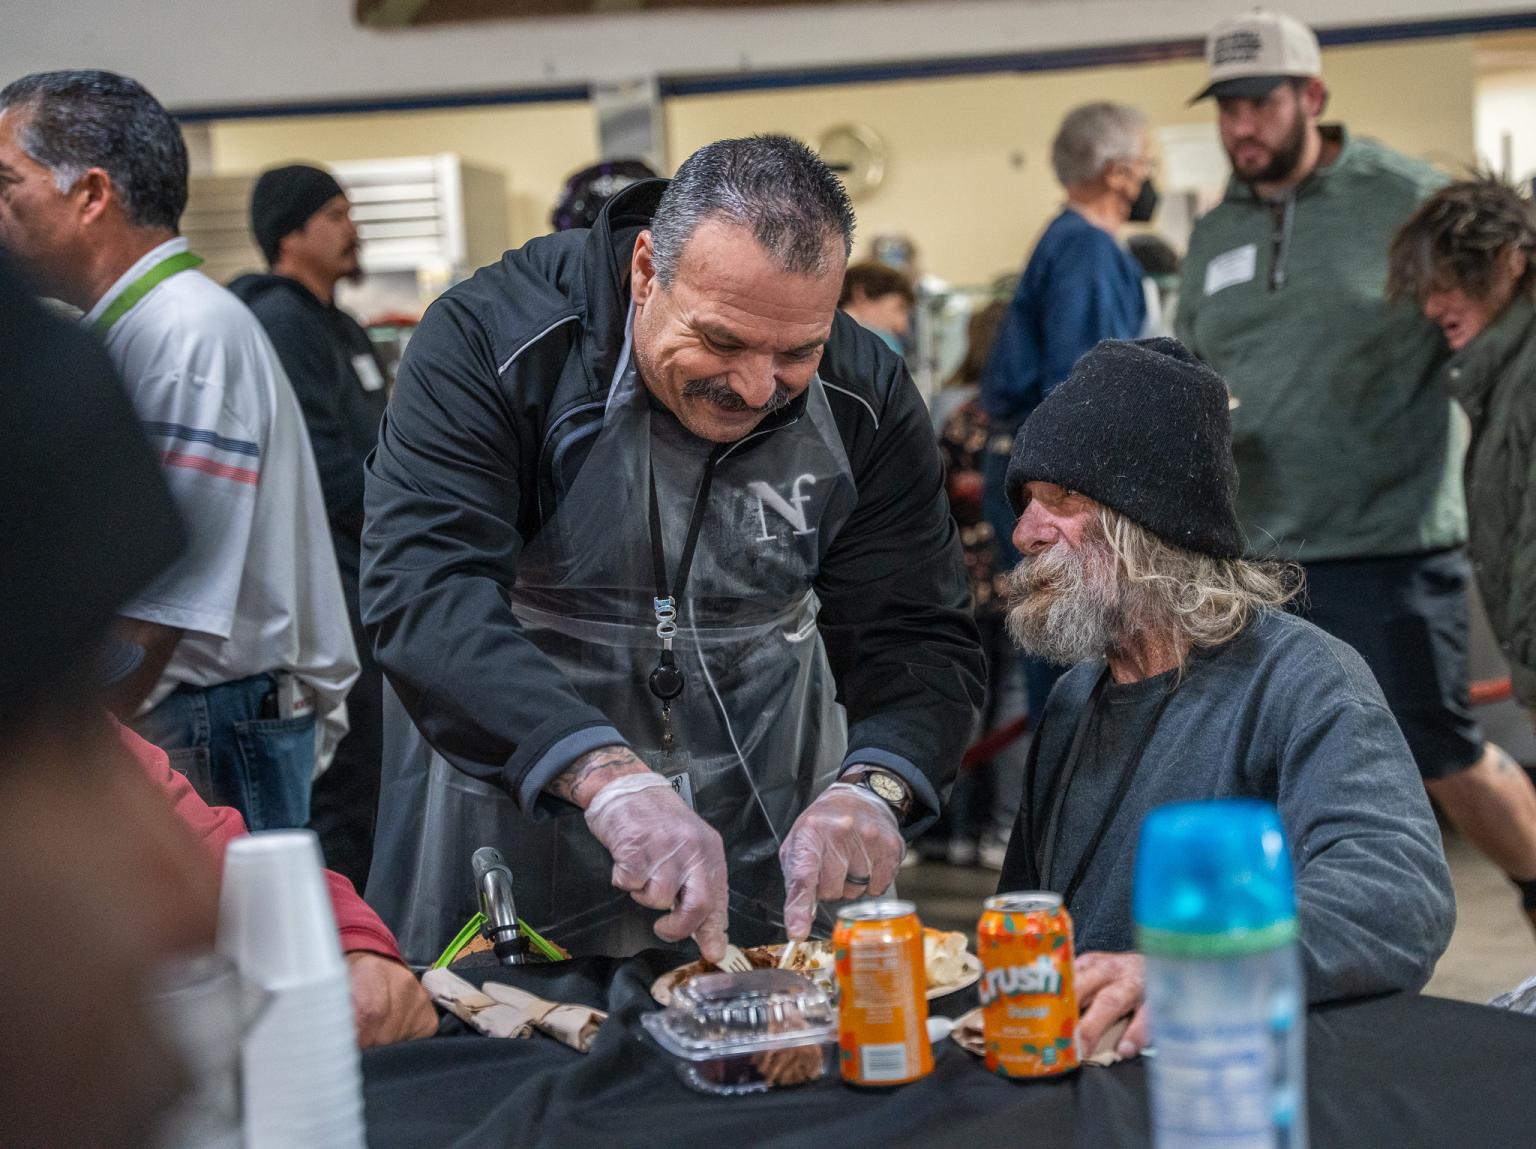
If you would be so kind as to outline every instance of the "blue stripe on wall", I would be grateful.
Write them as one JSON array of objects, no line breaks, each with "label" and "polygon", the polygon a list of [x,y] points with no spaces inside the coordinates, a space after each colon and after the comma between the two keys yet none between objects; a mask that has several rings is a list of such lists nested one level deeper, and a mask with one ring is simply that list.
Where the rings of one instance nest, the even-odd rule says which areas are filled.
[{"label": "blue stripe on wall", "polygon": [[[1183,40],[1011,54],[887,62],[804,69],[788,69],[661,77],[658,83],[662,97],[996,74],[1068,70],[1199,58],[1204,50],[1202,40]],[[580,101],[590,98],[590,86],[575,84],[557,87],[512,89],[409,97],[178,109],[177,118],[188,123],[212,120],[347,114]],[[1529,12],[1338,28],[1319,32],[1319,41],[1326,47],[1472,35],[1536,27],[1536,9]]]}]

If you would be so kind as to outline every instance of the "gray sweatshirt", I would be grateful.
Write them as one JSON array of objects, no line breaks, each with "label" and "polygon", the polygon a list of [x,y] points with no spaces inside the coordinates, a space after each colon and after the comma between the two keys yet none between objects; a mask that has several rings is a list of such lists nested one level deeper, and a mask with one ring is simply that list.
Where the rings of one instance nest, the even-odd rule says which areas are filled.
[{"label": "gray sweatshirt", "polygon": [[[1454,926],[1454,900],[1439,832],[1412,757],[1369,669],[1353,649],[1293,615],[1268,611],[1231,642],[1193,655],[1180,681],[1176,670],[1132,685],[1108,684],[1083,734],[1083,751],[1061,807],[1051,858],[1041,858],[1039,887],[1063,892],[1106,812],[1124,762],[1133,753],[1165,692],[1174,691],[1151,736],[1132,781],[1070,904],[1078,951],[1135,949],[1131,897],[1137,837],[1145,813],[1162,803],[1240,795],[1268,800],[1279,808],[1295,861],[1300,940],[1311,1002],[1424,986]],[[1078,665],[1059,681],[1050,697],[1039,739],[1031,837],[1020,809],[998,890],[1026,889],[1033,869],[1027,854],[1043,852],[1048,821],[1071,741],[1105,664]]]}]

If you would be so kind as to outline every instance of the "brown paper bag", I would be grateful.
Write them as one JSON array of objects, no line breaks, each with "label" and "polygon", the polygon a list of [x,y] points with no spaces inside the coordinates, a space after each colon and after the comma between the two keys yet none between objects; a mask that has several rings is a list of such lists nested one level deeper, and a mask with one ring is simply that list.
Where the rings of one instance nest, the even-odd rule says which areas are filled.
[{"label": "brown paper bag", "polygon": [[524,1012],[536,1029],[581,1052],[588,1052],[600,1025],[608,1018],[606,1012],[575,1004],[553,1003],[514,987],[499,983],[487,982],[482,987],[483,992],[501,1004]]},{"label": "brown paper bag", "polygon": [[488,982],[480,989],[446,969],[428,971],[421,980],[433,1001],[478,1031],[492,1037],[527,1038],[536,1029],[581,1052],[587,1052],[600,1025],[608,1017],[605,1012],[583,1006],[550,1002],[524,991],[500,983]]},{"label": "brown paper bag", "polygon": [[[986,1055],[983,1034],[983,1011],[981,1007],[976,1007],[955,1020],[951,1036],[966,1051],[978,1057]],[[1131,1022],[1129,1015],[1110,1026],[1104,1034],[1091,1054],[1083,1058],[1082,1065],[1108,1066],[1124,1060],[1115,1049]]]}]

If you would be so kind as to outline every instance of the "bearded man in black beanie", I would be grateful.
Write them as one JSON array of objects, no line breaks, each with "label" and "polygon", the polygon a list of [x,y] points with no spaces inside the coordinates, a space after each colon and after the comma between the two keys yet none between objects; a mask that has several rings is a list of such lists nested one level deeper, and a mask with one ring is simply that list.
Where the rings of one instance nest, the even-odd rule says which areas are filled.
[{"label": "bearded man in black beanie", "polygon": [[1134,1015],[1119,1048],[1127,1056],[1146,1043],[1143,960],[1134,949],[1131,896],[1136,836],[1146,812],[1168,802],[1231,796],[1260,797],[1277,805],[1295,858],[1297,909],[1309,1001],[1421,988],[1452,934],[1454,905],[1440,837],[1410,752],[1371,672],[1354,650],[1282,608],[1300,589],[1295,567],[1247,560],[1233,505],[1238,480],[1231,452],[1227,387],[1175,339],[1098,343],[1026,421],[1016,441],[1006,479],[1021,560],[1010,576],[1009,634],[1027,652],[1070,667],[1051,695],[1027,765],[1024,797],[998,890],[1045,889],[1061,893],[1075,922],[1082,1045],[1089,1050],[1118,1018]]},{"label": "bearded man in black beanie", "polygon": [[364,889],[371,861],[382,752],[382,679],[361,624],[358,589],[365,458],[375,444],[386,403],[385,374],[365,330],[334,302],[337,283],[361,278],[358,237],[345,191],[327,170],[296,163],[266,171],[255,182],[251,202],[251,227],[272,273],[240,276],[229,285],[263,324],[299,400],[315,457],[349,618],[361,669],[347,700],[350,728],[329,766],[315,781],[311,796],[310,826],[319,834],[327,863]]}]

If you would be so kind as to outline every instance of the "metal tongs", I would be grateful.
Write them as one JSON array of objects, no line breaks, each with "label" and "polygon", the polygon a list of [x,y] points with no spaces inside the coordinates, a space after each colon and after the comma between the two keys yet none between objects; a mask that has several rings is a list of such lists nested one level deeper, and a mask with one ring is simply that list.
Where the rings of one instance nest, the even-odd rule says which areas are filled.
[{"label": "metal tongs", "polygon": [[526,963],[530,942],[520,929],[515,907],[511,872],[500,852],[490,846],[475,850],[472,861],[481,912],[484,918],[483,933],[491,941],[498,960],[505,966],[519,966]]}]

